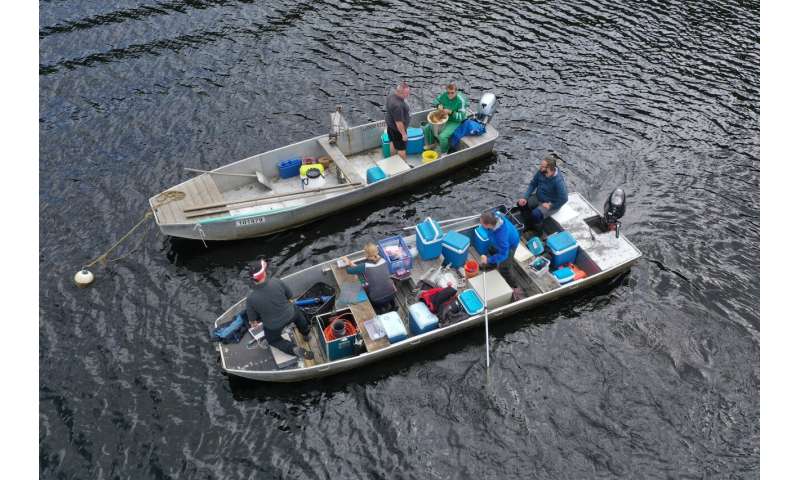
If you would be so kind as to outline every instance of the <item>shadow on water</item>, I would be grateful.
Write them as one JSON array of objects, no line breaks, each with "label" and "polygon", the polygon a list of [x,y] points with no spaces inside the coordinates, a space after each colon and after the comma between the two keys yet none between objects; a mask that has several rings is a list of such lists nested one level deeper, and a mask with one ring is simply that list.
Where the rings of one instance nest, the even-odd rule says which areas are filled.
[{"label": "shadow on water", "polygon": [[[234,400],[243,401],[273,399],[283,401],[293,401],[302,396],[322,393],[329,394],[342,392],[355,385],[365,385],[374,384],[394,375],[400,375],[414,366],[442,360],[448,355],[481,345],[485,340],[483,329],[476,326],[467,331],[433,343],[438,348],[426,348],[407,351],[369,365],[361,371],[349,371],[315,380],[296,383],[268,383],[227,375]],[[631,283],[630,270],[604,283],[557,300],[540,307],[532,316],[530,310],[490,324],[490,334],[493,340],[516,332],[523,328],[551,324],[560,317],[576,317],[576,312],[591,311],[600,302],[607,302],[609,294],[619,287]],[[483,362],[482,349],[481,354],[476,358],[476,362]]]},{"label": "shadow on water", "polygon": [[[435,179],[420,185],[411,186],[391,195],[353,207],[335,216],[317,220],[296,228],[262,237],[230,241],[211,241],[204,243],[197,240],[169,237],[164,241],[167,259],[177,267],[200,273],[208,271],[211,259],[214,265],[233,265],[242,264],[265,252],[281,251],[286,245],[294,245],[304,238],[322,238],[363,225],[372,213],[392,207],[413,205],[431,198],[444,187],[462,185],[485,174],[499,157],[493,152],[458,170],[449,172],[447,176]],[[415,218],[404,218],[402,223],[410,225],[414,223]],[[408,193],[402,197],[398,197],[401,192]]]}]

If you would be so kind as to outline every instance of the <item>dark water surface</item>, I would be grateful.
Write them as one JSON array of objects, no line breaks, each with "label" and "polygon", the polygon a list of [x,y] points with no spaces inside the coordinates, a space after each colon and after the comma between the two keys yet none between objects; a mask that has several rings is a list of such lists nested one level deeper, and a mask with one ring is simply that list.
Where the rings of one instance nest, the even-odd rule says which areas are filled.
[{"label": "dark water surface", "polygon": [[[40,471],[43,478],[747,478],[758,477],[760,352],[759,287],[759,3],[728,0],[648,2],[583,1],[425,2],[108,1],[40,1]],[[423,216],[455,217],[500,203],[521,193],[532,166],[549,148],[561,152],[568,184],[599,206],[611,189],[621,183],[630,195],[625,231],[646,257],[621,281],[516,317],[492,327],[492,369],[487,383],[482,328],[356,373],[308,385],[278,386],[230,380],[221,374],[206,328],[223,309],[248,291],[243,264],[259,253],[268,252],[280,274],[352,251]],[[451,78],[463,83],[473,102],[490,89],[502,104],[494,122],[501,134],[493,155],[451,176],[374,204],[271,238],[210,246],[166,239],[151,228],[138,251],[100,271],[94,287],[79,291],[69,280],[76,269],[108,246],[144,215],[147,197],[187,178],[181,167],[209,168],[328,131],[327,113],[342,103],[352,125],[379,119],[386,89],[402,76],[412,83],[412,107],[421,108]]]}]

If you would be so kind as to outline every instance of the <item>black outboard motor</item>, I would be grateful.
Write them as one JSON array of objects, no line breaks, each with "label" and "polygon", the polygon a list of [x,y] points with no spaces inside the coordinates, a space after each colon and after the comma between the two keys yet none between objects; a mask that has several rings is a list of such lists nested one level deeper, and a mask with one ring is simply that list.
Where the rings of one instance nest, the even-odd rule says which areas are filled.
[{"label": "black outboard motor", "polygon": [[626,193],[620,188],[616,188],[609,196],[604,205],[604,215],[603,220],[606,226],[609,231],[614,230],[616,231],[616,237],[619,238],[619,230],[621,229],[622,225],[619,220],[624,216],[626,208]]}]

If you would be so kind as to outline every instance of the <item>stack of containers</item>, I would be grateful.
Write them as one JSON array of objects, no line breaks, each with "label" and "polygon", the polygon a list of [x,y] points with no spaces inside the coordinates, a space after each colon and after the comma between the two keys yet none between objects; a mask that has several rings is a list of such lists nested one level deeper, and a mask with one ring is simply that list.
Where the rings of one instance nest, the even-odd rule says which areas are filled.
[{"label": "stack of containers", "polygon": [[578,251],[578,244],[574,237],[567,231],[562,231],[548,237],[546,242],[548,247],[552,253],[553,258],[551,264],[556,268],[568,263],[575,263]]},{"label": "stack of containers", "polygon": [[414,155],[421,154],[424,149],[424,136],[422,128],[407,128],[407,135],[408,139],[407,144],[407,153],[410,155]]},{"label": "stack of containers", "polygon": [[445,236],[442,243],[442,252],[445,262],[450,264],[452,268],[459,268],[463,267],[467,260],[470,243],[469,237],[454,231],[450,231]]},{"label": "stack of containers", "polygon": [[424,221],[416,225],[416,243],[419,256],[421,260],[433,260],[440,256],[442,252],[442,242],[445,235],[438,223],[428,216]]}]

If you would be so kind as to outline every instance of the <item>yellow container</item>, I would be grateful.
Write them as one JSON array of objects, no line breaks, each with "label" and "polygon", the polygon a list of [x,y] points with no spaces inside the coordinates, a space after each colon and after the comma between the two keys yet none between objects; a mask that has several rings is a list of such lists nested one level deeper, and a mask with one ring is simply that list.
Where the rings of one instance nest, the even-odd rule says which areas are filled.
[{"label": "yellow container", "polygon": [[423,164],[426,164],[434,161],[438,159],[439,155],[438,152],[431,150],[427,150],[423,152],[422,156],[422,160]]},{"label": "yellow container", "polygon": [[300,176],[302,177],[306,176],[307,171],[310,169],[317,169],[322,173],[324,174],[324,166],[319,163],[315,163],[313,164],[302,165],[300,168]]}]

